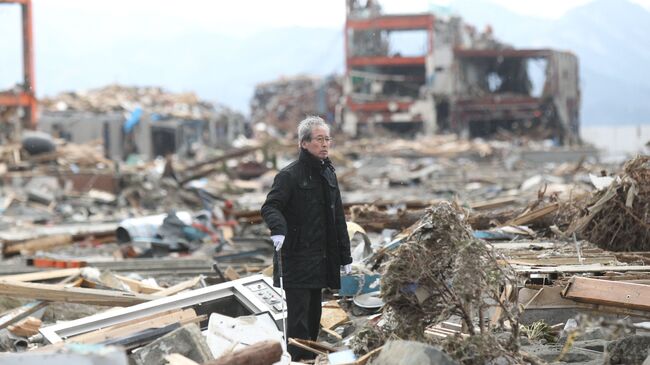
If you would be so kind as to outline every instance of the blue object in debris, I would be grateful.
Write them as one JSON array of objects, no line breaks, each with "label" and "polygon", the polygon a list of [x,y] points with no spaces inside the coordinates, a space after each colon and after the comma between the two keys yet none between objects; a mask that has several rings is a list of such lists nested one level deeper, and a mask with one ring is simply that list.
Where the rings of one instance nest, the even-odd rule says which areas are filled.
[{"label": "blue object in debris", "polygon": [[509,240],[517,237],[515,234],[493,230],[488,231],[484,230],[475,230],[472,235],[476,238],[486,240]]},{"label": "blue object in debris", "polygon": [[126,120],[123,125],[123,129],[124,133],[130,133],[134,127],[138,124],[142,116],[143,112],[142,108],[138,107],[136,107]]},{"label": "blue object in debris", "polygon": [[339,295],[344,296],[353,296],[363,294],[380,290],[380,281],[381,275],[377,274],[355,274],[351,275],[341,275],[341,288],[339,291]]}]

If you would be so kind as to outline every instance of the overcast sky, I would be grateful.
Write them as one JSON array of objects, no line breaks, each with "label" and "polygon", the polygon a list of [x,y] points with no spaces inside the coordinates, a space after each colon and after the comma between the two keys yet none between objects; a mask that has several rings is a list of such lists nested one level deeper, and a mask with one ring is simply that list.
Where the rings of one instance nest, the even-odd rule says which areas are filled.
[{"label": "overcast sky", "polygon": [[[295,26],[341,29],[345,18],[345,0],[170,0],[34,0],[34,24],[36,41],[37,91],[50,94],[54,91],[71,85],[62,85],[46,82],[47,78],[40,75],[53,72],[43,67],[50,64],[44,54],[56,57],[55,51],[43,52],[44,42],[55,37],[58,42],[65,42],[63,52],[82,48],[87,52],[89,47],[111,49],[111,45],[133,38],[143,41],[166,41],[167,37],[182,34],[211,34],[218,33],[233,37],[255,37],[262,32],[275,28],[285,28]],[[13,86],[20,78],[20,14],[18,5],[4,5],[0,6],[0,89]],[[572,8],[586,4],[591,0],[475,0],[496,3],[516,13],[544,18],[558,18]],[[385,12],[390,13],[429,11],[434,6],[449,6],[454,13],[453,0],[379,0]],[[119,69],[112,80],[129,82],[129,70]],[[650,10],[650,0],[630,0],[641,5]],[[114,59],[108,51],[105,59],[109,66]],[[77,61],[84,62],[80,59],[70,61],[68,67],[74,68]]]},{"label": "overcast sky", "polygon": [[[47,16],[56,17],[57,21],[66,22],[66,13],[71,9],[83,9],[89,19],[111,19],[113,26],[112,30],[117,34],[131,30],[136,23],[141,23],[142,32],[155,36],[173,33],[188,27],[201,28],[226,34],[243,35],[272,27],[300,26],[337,27],[342,25],[345,17],[344,0],[241,0],[234,1],[214,0],[110,0],[34,0],[34,6],[37,19]],[[547,18],[557,18],[572,8],[587,3],[591,0],[488,0],[521,14]],[[431,4],[449,5],[453,0],[381,0],[385,12],[416,12],[429,10]],[[9,11],[6,6],[0,6],[0,22],[7,19],[6,15]],[[650,0],[631,0],[646,7],[650,10]]]}]

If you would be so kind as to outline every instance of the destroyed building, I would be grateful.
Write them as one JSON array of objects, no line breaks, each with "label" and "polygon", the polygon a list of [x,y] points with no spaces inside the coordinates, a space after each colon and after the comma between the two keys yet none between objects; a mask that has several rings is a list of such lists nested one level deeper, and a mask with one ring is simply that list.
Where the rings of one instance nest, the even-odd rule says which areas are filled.
[{"label": "destroyed building", "polygon": [[372,133],[375,126],[403,132],[432,134],[438,132],[453,132],[472,137],[496,136],[500,133],[525,135],[535,139],[555,139],[560,143],[569,144],[578,142],[580,97],[577,57],[570,53],[546,49],[534,50],[517,50],[495,39],[490,28],[480,32],[457,16],[439,16],[433,13],[390,15],[381,14],[381,6],[370,0],[362,7],[358,1],[348,0],[345,32],[345,51],[346,69],[341,122],[346,133],[357,136]]},{"label": "destroyed building", "polygon": [[341,78],[333,75],[323,78],[301,75],[293,77],[282,77],[277,80],[263,83],[256,85],[250,107],[251,113],[251,125],[263,123],[283,132],[293,132],[296,122],[303,119],[308,115],[319,115],[328,121],[333,121],[337,112],[337,106],[342,93]]},{"label": "destroyed building", "polygon": [[218,147],[228,146],[237,136],[245,133],[246,122],[244,116],[226,107],[213,104],[200,99],[193,93],[172,93],[158,87],[129,87],[118,85],[111,85],[83,92],[66,92],[41,101],[42,112],[39,122],[40,129],[61,138],[77,143],[84,143],[94,140],[100,140],[104,142],[105,155],[116,160],[123,160],[133,153],[149,159],[174,153],[186,156],[191,155],[199,146]]}]

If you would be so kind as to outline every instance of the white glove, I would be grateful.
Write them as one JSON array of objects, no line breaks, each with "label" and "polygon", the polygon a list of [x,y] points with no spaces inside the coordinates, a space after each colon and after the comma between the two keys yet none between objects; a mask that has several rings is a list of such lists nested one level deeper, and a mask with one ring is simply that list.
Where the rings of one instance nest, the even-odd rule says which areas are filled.
[{"label": "white glove", "polygon": [[350,274],[352,271],[352,264],[346,264],[348,265],[343,265],[343,269],[345,274]]},{"label": "white glove", "polygon": [[280,251],[280,250],[282,247],[285,237],[284,235],[272,235],[271,238],[276,251]]}]

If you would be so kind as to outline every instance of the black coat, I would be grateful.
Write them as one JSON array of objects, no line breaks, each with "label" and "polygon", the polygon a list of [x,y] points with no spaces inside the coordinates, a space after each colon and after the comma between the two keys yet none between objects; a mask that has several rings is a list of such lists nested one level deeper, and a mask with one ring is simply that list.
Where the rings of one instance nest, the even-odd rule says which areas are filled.
[{"label": "black coat", "polygon": [[[322,161],[302,148],[299,159],[281,170],[276,176],[272,187],[261,209],[262,217],[271,231],[271,235],[286,235],[282,249],[283,284],[285,288],[340,288],[340,266],[352,263],[350,244],[336,175],[329,159]],[[278,254],[274,254],[274,285],[279,288]]]}]

